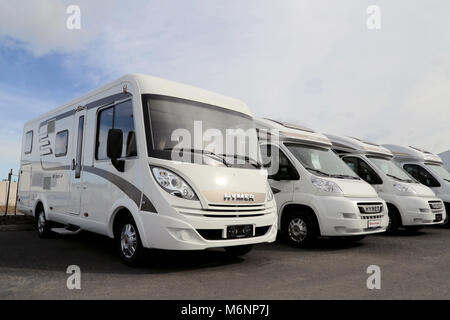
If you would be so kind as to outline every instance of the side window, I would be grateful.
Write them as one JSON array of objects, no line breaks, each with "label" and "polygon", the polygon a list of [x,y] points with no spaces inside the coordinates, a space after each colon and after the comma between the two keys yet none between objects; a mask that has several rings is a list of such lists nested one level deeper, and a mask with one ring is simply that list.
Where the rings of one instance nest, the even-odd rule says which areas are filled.
[{"label": "side window", "polygon": [[122,157],[132,157],[137,156],[136,138],[134,124],[133,109],[131,100],[130,100],[100,111],[98,117],[97,141],[96,144],[96,160],[103,160],[107,159],[107,141],[108,131],[113,128],[122,130],[123,134],[123,150]]},{"label": "side window", "polygon": [[[271,145],[265,145],[261,147],[261,152],[263,160],[264,167],[268,170],[269,175],[268,178],[275,180],[298,180],[300,177],[297,171],[294,166],[284,153],[278,147]],[[275,159],[277,154],[279,156]]]},{"label": "side window", "polygon": [[381,178],[378,175],[366,162],[359,158],[355,157],[344,157],[343,160],[359,177],[368,183],[373,185],[376,184],[382,184],[383,182]]},{"label": "side window", "polygon": [[68,130],[63,130],[65,131],[61,131],[56,134],[55,143],[55,156],[58,157],[62,157],[67,155],[68,145],[68,137],[69,133]]},{"label": "side window", "polygon": [[33,131],[28,131],[25,135],[25,146],[24,153],[26,154],[30,154],[32,152],[33,138]]},{"label": "side window", "polygon": [[429,187],[440,187],[440,183],[427,171],[423,168],[421,166],[412,164],[406,164],[405,166],[404,164],[404,169],[412,176],[421,183]]}]

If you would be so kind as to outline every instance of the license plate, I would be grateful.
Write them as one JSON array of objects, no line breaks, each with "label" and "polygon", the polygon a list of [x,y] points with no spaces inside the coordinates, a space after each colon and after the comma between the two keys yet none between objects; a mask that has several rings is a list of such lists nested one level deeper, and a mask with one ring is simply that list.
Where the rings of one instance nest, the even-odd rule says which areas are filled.
[{"label": "license plate", "polygon": [[368,223],[368,227],[369,229],[376,228],[380,227],[381,225],[381,221],[379,220],[369,220]]},{"label": "license plate", "polygon": [[442,218],[442,214],[436,214],[435,217],[435,221],[442,221],[443,217]]},{"label": "license plate", "polygon": [[234,226],[228,226],[226,231],[227,233],[227,239],[231,239],[244,238],[253,237],[254,233],[254,226],[252,225],[236,225]]}]

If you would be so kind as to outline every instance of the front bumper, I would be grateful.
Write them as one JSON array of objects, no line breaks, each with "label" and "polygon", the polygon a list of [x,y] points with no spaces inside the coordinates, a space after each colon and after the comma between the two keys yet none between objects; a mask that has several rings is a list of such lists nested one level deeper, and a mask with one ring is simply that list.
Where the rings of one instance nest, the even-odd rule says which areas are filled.
[{"label": "front bumper", "polygon": [[[144,247],[149,248],[155,248],[169,250],[201,250],[209,248],[213,248],[255,244],[275,241],[277,232],[277,217],[275,207],[265,211],[263,215],[244,217],[223,217],[219,215],[215,217],[205,217],[206,212],[195,209],[176,209],[179,213],[176,218],[170,216],[144,212],[140,212],[139,216],[141,224],[141,237]],[[252,237],[236,239],[226,239],[222,238],[211,240],[206,239],[203,230],[222,230],[221,234],[225,234],[226,226],[235,225],[246,225],[249,224],[254,225],[256,231],[267,230],[263,233],[256,234]],[[245,214],[252,214],[249,211]]]},{"label": "front bumper", "polygon": [[[378,198],[359,198],[337,197],[323,197],[316,205],[316,212],[319,220],[321,236],[342,236],[365,235],[380,233],[385,231],[388,224],[387,206],[384,201]],[[369,204],[371,203],[378,203],[383,205],[383,209],[381,213],[367,214],[362,214],[357,204]],[[371,225],[375,221],[379,224],[376,228],[369,227],[369,220]]]},{"label": "front bumper", "polygon": [[[399,211],[401,216],[403,226],[435,225],[444,223],[446,217],[446,213],[445,208],[443,204],[441,209],[432,209],[430,206],[430,202],[443,202],[439,199],[435,198],[406,197],[405,197],[401,197],[401,201],[399,201],[398,206]],[[437,215],[441,215],[441,219],[438,221],[436,218]]]}]

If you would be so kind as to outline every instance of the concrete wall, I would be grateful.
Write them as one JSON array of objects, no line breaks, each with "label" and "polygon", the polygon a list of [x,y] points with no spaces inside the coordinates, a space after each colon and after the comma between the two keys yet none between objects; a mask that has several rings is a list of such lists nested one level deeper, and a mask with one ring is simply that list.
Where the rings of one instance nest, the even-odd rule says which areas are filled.
[{"label": "concrete wall", "polygon": [[[6,181],[1,181],[0,184],[0,206],[5,206],[6,204],[6,198],[7,194],[8,182]],[[17,186],[17,182],[11,182],[10,192],[9,201],[9,206],[13,206],[15,205]]]}]

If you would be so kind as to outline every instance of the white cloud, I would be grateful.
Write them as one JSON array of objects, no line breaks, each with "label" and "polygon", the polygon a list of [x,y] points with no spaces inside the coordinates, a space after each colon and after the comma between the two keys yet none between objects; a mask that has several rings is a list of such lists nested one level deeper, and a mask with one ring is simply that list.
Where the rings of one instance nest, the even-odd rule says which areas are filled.
[{"label": "white cloud", "polygon": [[450,149],[450,128],[447,123],[450,77],[450,44],[447,40],[450,23],[447,16],[450,4],[443,1],[376,1],[381,8],[381,31],[371,31],[366,28],[366,8],[375,1],[302,1],[231,1],[223,2],[201,1],[133,1],[133,6],[128,2],[77,1],[82,11],[82,32],[70,33],[59,25],[65,26],[65,7],[69,2],[36,1],[22,13],[8,14],[14,1],[3,2],[0,15],[0,34],[22,41],[22,46],[37,55],[53,51],[68,53],[67,68],[87,67],[86,80],[98,84],[129,72],[147,73],[203,87],[239,98],[247,102],[256,116],[265,116],[303,123],[325,132],[357,136],[383,143],[397,143],[420,146],[435,152]]}]

